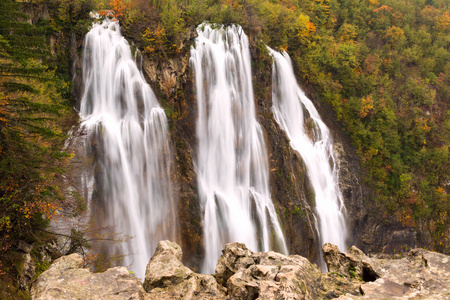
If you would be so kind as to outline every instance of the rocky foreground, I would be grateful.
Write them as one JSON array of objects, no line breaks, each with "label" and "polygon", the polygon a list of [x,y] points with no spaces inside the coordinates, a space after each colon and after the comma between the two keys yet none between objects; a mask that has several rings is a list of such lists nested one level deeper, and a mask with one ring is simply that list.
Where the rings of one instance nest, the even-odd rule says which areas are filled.
[{"label": "rocky foreground", "polygon": [[253,253],[244,244],[238,243],[227,244],[217,264],[215,276],[195,273],[181,263],[182,251],[178,244],[168,241],[161,241],[147,266],[144,284],[132,277],[126,267],[114,267],[102,273],[93,273],[82,267],[83,261],[80,255],[73,254],[59,258],[37,280],[32,287],[31,292],[32,299],[48,300],[55,299],[185,299],[334,299],[450,299],[450,265],[449,256],[420,249],[411,250],[405,258],[392,260],[370,258],[354,246],[346,253],[340,252],[336,246],[327,243],[322,249],[329,272],[324,275],[315,264],[311,264],[306,258],[296,255],[287,256],[274,252]]}]

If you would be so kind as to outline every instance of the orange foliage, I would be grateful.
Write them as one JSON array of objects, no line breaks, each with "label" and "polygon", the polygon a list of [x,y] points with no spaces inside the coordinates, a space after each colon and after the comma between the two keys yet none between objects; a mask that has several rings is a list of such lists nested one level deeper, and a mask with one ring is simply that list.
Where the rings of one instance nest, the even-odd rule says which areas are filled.
[{"label": "orange foliage", "polygon": [[449,29],[450,29],[450,14],[447,12],[446,11],[443,15],[438,18],[436,24],[438,31],[443,32]]},{"label": "orange foliage", "polygon": [[401,211],[399,211],[395,214],[398,221],[401,222],[403,226],[408,227],[414,227],[415,225],[415,221],[413,215],[412,209],[410,207],[406,207],[408,208],[405,208]]},{"label": "orange foliage", "polygon": [[124,14],[125,11],[127,7],[127,3],[123,0],[110,0],[110,3],[109,3],[112,10],[113,19],[116,20],[120,20],[123,18]]},{"label": "orange foliage", "polygon": [[416,126],[417,125],[422,131],[426,132],[428,132],[432,129],[431,128],[428,124],[429,119],[427,118],[419,117],[421,118],[415,119]]},{"label": "orange foliage", "polygon": [[374,13],[385,12],[392,12],[393,10],[393,8],[386,5],[382,5],[382,6],[373,10]]},{"label": "orange foliage", "polygon": [[143,35],[143,36],[146,41],[147,46],[144,49],[144,53],[146,53],[151,54],[160,49],[164,46],[165,40],[167,39],[165,33],[164,28],[160,28],[159,24],[156,30],[152,30],[149,28],[146,29]]},{"label": "orange foliage", "polygon": [[226,4],[236,10],[239,10],[243,9],[243,5],[239,4],[237,0],[226,0]]},{"label": "orange foliage", "polygon": [[358,116],[362,118],[365,118],[368,114],[372,114],[374,111],[374,101],[372,95],[368,95],[367,97],[361,99],[361,108],[359,112],[358,111]]}]

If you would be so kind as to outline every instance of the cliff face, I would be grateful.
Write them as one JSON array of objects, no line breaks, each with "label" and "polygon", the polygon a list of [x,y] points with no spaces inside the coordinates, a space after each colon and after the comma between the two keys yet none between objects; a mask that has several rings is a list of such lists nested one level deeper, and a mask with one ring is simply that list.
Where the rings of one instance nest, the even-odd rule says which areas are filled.
[{"label": "cliff face", "polygon": [[[197,177],[194,169],[196,136],[196,120],[197,113],[196,100],[193,90],[193,75],[189,65],[189,51],[184,48],[184,54],[177,57],[161,60],[153,60],[144,56],[143,65],[143,70],[158,99],[165,110],[168,117],[173,152],[173,178],[176,189],[176,198],[178,199],[179,241],[185,250],[186,264],[194,269],[199,268],[203,254],[202,243],[203,245],[202,234],[203,235],[201,210],[197,192]],[[195,29],[187,37],[187,43],[196,36]]]},{"label": "cliff face", "polygon": [[[154,58],[143,55],[142,65],[144,73],[168,117],[173,154],[173,179],[175,184],[178,203],[178,240],[185,252],[184,263],[195,270],[199,268],[203,254],[203,233],[202,214],[198,198],[195,168],[197,138],[196,133],[197,108],[194,87],[194,75],[189,64],[190,53],[188,49],[196,36],[195,27],[186,32],[183,50],[176,57]],[[318,234],[314,224],[314,193],[310,184],[305,166],[299,154],[291,149],[288,138],[275,121],[271,108],[272,104],[271,86],[272,82],[272,60],[266,51],[265,45],[251,41],[251,53],[253,62],[252,70],[257,117],[263,128],[269,159],[271,195],[284,230],[290,253],[302,255],[315,262],[319,260],[318,254],[320,248]],[[332,132],[335,143],[335,152],[340,168],[340,185],[346,206],[349,232],[349,244],[354,244],[368,252],[401,252],[419,246],[417,233],[411,229],[403,227],[393,219],[378,213],[378,204],[371,199],[371,193],[361,180],[362,174],[361,164],[346,135],[341,128],[331,108],[323,105],[314,91],[306,87],[307,96],[312,99],[323,119]],[[80,60],[76,55],[80,42],[72,41],[72,52],[75,63],[74,74],[81,69]],[[75,97],[82,89],[80,76],[75,76]]]},{"label": "cliff face", "polygon": [[[202,244],[202,214],[197,193],[197,180],[194,168],[196,157],[196,123],[197,115],[196,98],[193,89],[194,75],[189,65],[189,50],[183,49],[182,54],[174,58],[154,59],[144,56],[143,67],[146,76],[168,116],[174,155],[174,171],[173,178],[177,186],[178,198],[180,234],[179,241],[185,251],[185,263],[192,268],[198,268],[203,253]],[[314,193],[310,184],[305,166],[300,155],[290,147],[288,138],[276,122],[271,109],[272,105],[271,85],[272,81],[272,60],[265,50],[265,46],[252,41],[251,50],[253,63],[252,70],[257,116],[263,128],[269,157],[269,163],[271,194],[286,236],[290,253],[303,255],[312,261],[319,262],[318,252],[320,248],[318,234],[314,224]],[[340,185],[346,206],[349,232],[349,244],[355,244],[366,251],[373,252],[383,251],[390,253],[401,250],[400,244],[405,244],[409,248],[413,248],[417,245],[415,232],[404,228],[397,222],[374,212],[378,212],[376,202],[370,200],[371,192],[361,181],[362,171],[359,159],[337,121],[331,108],[322,106],[314,92],[306,89],[308,96],[313,99],[324,121],[331,130],[335,143],[335,152],[340,168]],[[185,45],[192,43],[196,35],[194,27],[186,35]]]},{"label": "cliff face", "polygon": [[[174,170],[173,178],[178,188],[180,236],[179,240],[185,252],[185,263],[191,267],[198,268],[203,252],[201,214],[197,192],[197,180],[194,168],[197,141],[196,132],[196,123],[197,115],[196,98],[193,92],[193,84],[194,75],[189,67],[189,52],[185,51],[183,55],[165,60],[154,60],[144,57],[143,67],[145,74],[167,114],[169,118],[172,143],[174,151]],[[319,249],[318,235],[314,225],[312,190],[308,181],[306,169],[299,155],[290,148],[288,138],[275,121],[271,109],[271,58],[254,44],[251,48],[253,58],[259,57],[262,61],[255,63],[252,70],[256,105],[258,118],[264,130],[269,159],[270,180],[272,197],[288,241],[290,253],[301,254],[317,262]],[[195,30],[187,35],[192,41],[195,36]]]}]

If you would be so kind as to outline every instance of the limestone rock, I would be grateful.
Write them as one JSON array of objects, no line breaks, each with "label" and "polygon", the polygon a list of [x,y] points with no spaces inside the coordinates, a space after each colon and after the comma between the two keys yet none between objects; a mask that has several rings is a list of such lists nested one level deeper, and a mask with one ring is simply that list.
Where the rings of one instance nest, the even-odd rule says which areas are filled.
[{"label": "limestone rock", "polygon": [[348,294],[340,296],[338,299],[419,299],[450,299],[450,261],[449,257],[443,254],[432,252],[422,249],[414,249],[409,252],[406,258],[398,259],[381,259],[377,260],[380,266],[384,271],[382,277],[372,282],[368,282],[361,285],[360,290],[362,295],[358,296]]},{"label": "limestone rock", "polygon": [[216,268],[216,278],[219,283],[227,285],[228,293],[233,299],[315,299],[321,274],[317,266],[310,263],[306,258],[295,255],[289,257],[272,251],[257,253],[253,253],[246,248],[244,244],[236,243],[232,243],[225,246]]},{"label": "limestone rock", "polygon": [[28,253],[24,254],[22,254],[22,266],[21,271],[19,274],[19,279],[20,285],[22,289],[28,290],[33,278],[35,275],[35,270],[36,266],[32,259],[31,255]]},{"label": "limestone rock", "polygon": [[322,247],[323,256],[329,272],[335,272],[346,277],[359,279],[365,282],[374,281],[378,278],[380,278],[383,272],[376,262],[367,256],[359,249],[354,246],[353,245],[347,253],[340,252],[337,246],[327,243]]},{"label": "limestone rock", "polygon": [[223,250],[223,254],[219,258],[216,267],[215,271],[216,275],[216,279],[219,284],[226,285],[227,280],[237,272],[241,268],[246,268],[256,263],[255,262],[252,257],[252,253],[244,244],[235,242],[227,244]]},{"label": "limestone rock", "polygon": [[267,252],[253,253],[242,243],[231,243],[226,245],[216,267],[216,276],[195,273],[181,263],[182,251],[178,244],[168,241],[161,241],[158,246],[154,255],[147,266],[144,288],[138,280],[130,277],[126,267],[112,268],[103,273],[94,274],[82,268],[83,262],[79,255],[74,254],[58,259],[41,275],[33,286],[31,292],[32,299],[143,299],[147,300],[166,299],[206,299],[210,300],[241,299],[385,299],[450,299],[450,260],[449,256],[420,249],[411,250],[405,259],[382,259],[370,258],[354,246],[346,253],[342,253],[335,245],[327,244],[323,247],[324,258],[329,269],[328,274],[323,274],[315,264],[311,264],[306,258],[296,255],[287,256],[271,251]]},{"label": "limestone rock", "polygon": [[128,270],[124,267],[117,267],[109,269],[102,273],[93,273],[86,269],[82,268],[83,264],[82,257],[78,254],[72,254],[58,259],[44,272],[39,277],[31,289],[31,297],[35,300],[49,300],[56,299],[60,300],[87,299],[111,299],[115,300],[126,299],[144,299],[144,291],[141,284],[138,279],[130,277]]},{"label": "limestone rock", "polygon": [[148,293],[145,299],[225,299],[225,289],[217,283],[213,276],[209,275],[197,274],[182,264],[181,260],[182,256],[182,251],[179,245],[173,242],[167,241],[160,241],[153,256],[147,266],[144,284],[144,288]]},{"label": "limestone rock", "polygon": [[149,291],[155,288],[163,288],[178,284],[185,280],[186,280],[193,276],[193,272],[181,263],[182,251],[179,245],[173,242],[167,241],[160,241],[154,255],[153,256],[147,266],[145,277],[144,286],[145,290]]}]

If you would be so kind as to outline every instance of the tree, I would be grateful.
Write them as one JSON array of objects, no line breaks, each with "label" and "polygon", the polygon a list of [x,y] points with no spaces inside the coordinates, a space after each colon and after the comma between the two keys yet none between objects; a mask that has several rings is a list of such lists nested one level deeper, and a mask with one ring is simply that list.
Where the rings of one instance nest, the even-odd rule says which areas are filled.
[{"label": "tree", "polygon": [[42,63],[48,51],[43,30],[27,22],[28,17],[20,11],[19,5],[14,0],[2,0],[0,4],[0,199],[0,261],[8,260],[8,250],[20,240],[33,242],[43,237],[42,232],[61,204],[62,194],[57,184],[59,174],[63,172],[64,163],[69,155],[61,151],[65,130],[61,128],[60,123],[63,118],[67,118],[69,111],[66,100],[61,96],[70,85],[56,77],[55,72]]}]

